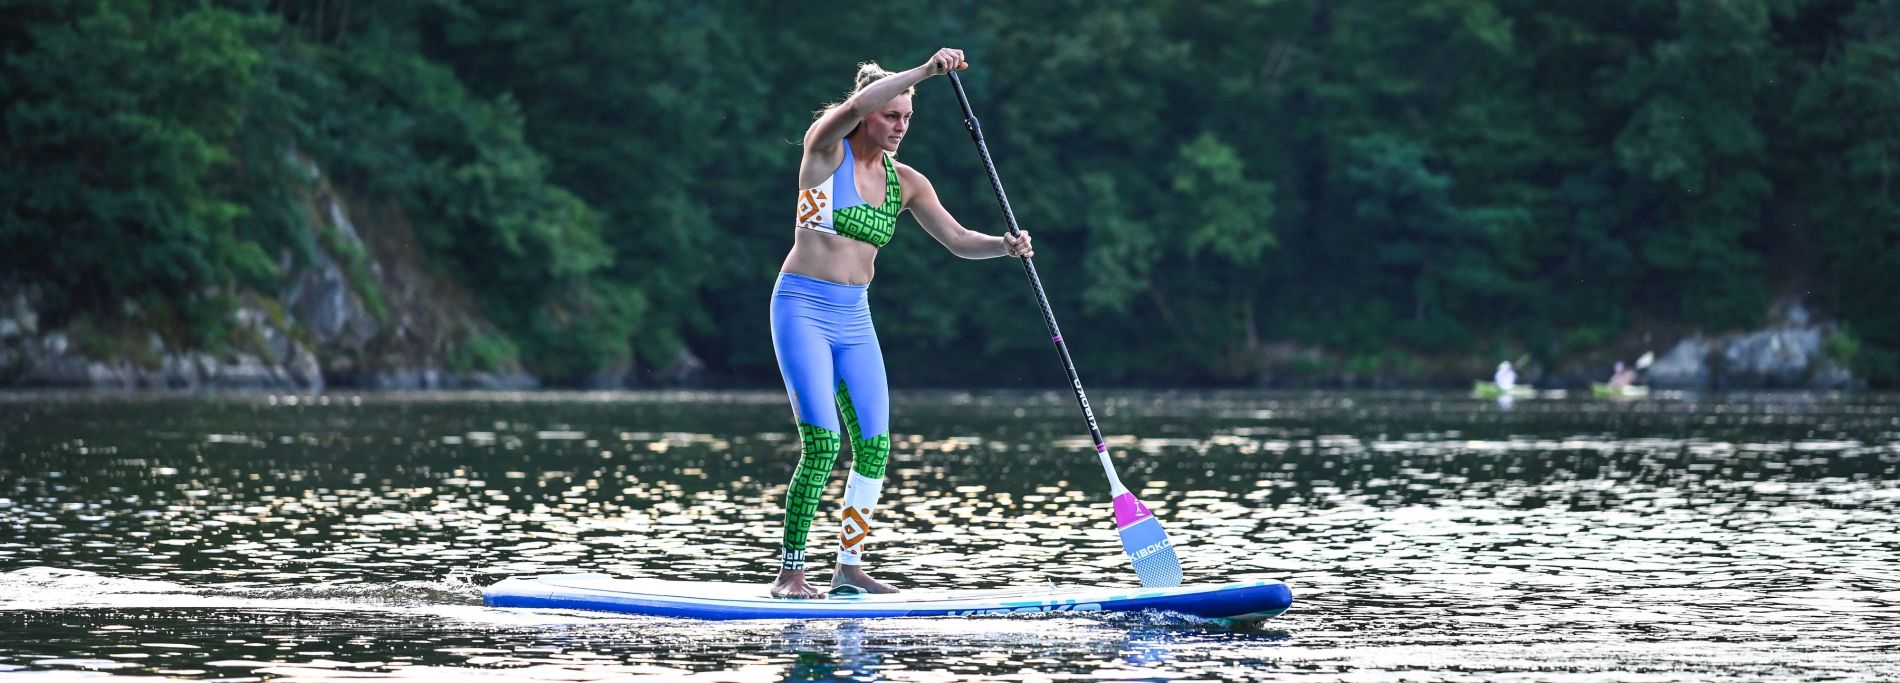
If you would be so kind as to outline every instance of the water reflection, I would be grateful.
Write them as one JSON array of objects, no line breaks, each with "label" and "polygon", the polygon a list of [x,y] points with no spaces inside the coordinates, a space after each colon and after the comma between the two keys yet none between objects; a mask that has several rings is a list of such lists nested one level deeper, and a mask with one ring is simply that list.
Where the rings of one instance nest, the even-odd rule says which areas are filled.
[{"label": "water reflection", "polygon": [[[1293,583],[1299,603],[1268,630],[1239,632],[1161,617],[719,624],[479,608],[479,587],[507,575],[562,571],[729,581],[765,581],[773,559],[779,506],[796,452],[780,393],[647,393],[166,397],[0,396],[0,668],[77,669],[186,676],[439,676],[470,665],[525,675],[792,680],[960,679],[981,676],[1160,678],[1489,678],[1500,674],[1640,672],[1662,678],[1854,677],[1899,664],[1900,636],[1900,400],[1882,396],[1661,396],[1641,401],[1521,400],[1510,406],[1427,392],[1363,394],[1148,393],[1100,396],[1096,406],[1127,481],[1169,527],[1190,582],[1273,576]],[[1133,584],[1104,503],[1105,484],[1064,394],[901,393],[873,568],[908,585],[991,587],[1029,582]]]}]

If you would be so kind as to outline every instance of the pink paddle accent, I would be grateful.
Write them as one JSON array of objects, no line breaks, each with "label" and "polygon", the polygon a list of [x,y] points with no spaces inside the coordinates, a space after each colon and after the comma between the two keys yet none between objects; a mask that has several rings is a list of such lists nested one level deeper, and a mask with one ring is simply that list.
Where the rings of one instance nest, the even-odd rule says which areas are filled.
[{"label": "pink paddle accent", "polygon": [[1126,528],[1144,519],[1152,517],[1152,512],[1129,492],[1116,496],[1113,500],[1113,507],[1118,528]]},{"label": "pink paddle accent", "polygon": [[1108,447],[1104,444],[1097,444],[1095,447],[1098,453],[1107,453]]}]

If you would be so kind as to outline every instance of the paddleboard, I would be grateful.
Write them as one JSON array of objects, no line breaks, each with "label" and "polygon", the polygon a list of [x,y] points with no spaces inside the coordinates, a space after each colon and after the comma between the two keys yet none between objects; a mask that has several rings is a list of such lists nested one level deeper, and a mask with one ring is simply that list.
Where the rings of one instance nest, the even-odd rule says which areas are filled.
[{"label": "paddleboard", "polygon": [[810,600],[772,599],[765,584],[672,581],[653,579],[617,579],[604,574],[568,574],[508,578],[484,590],[484,604],[493,607],[581,609],[667,617],[718,620],[741,619],[848,619],[920,616],[973,616],[1053,612],[1109,612],[1150,610],[1241,621],[1261,621],[1285,612],[1293,602],[1289,586],[1278,580],[1254,580],[1167,588],[1042,586],[981,590],[907,590],[896,594],[834,596]]}]

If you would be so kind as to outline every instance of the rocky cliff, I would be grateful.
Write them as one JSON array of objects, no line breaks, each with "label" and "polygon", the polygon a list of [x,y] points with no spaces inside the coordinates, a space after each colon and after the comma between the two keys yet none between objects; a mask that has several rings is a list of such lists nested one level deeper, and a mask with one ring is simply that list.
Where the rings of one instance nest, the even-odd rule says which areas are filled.
[{"label": "rocky cliff", "polygon": [[80,318],[57,325],[47,324],[36,287],[20,284],[0,293],[0,386],[138,389],[250,388],[308,392],[334,386],[398,389],[421,388],[533,388],[541,382],[522,370],[505,338],[455,282],[431,272],[399,208],[353,206],[310,165],[315,180],[303,196],[316,253],[301,257],[287,252],[278,259],[288,285],[280,292],[240,291],[228,314],[226,338],[213,349],[188,348],[167,334],[164,316],[128,301],[108,319]]}]

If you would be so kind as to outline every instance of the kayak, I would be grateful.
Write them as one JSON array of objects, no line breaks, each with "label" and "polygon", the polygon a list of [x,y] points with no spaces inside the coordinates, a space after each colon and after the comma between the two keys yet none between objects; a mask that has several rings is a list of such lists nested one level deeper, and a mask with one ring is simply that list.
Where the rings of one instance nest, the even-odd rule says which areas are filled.
[{"label": "kayak", "polygon": [[1647,397],[1650,391],[1648,386],[1625,385],[1618,387],[1614,387],[1606,383],[1591,383],[1592,395],[1598,398],[1634,398]]},{"label": "kayak", "polygon": [[1485,381],[1476,381],[1471,395],[1477,398],[1499,398],[1507,395],[1516,398],[1528,398],[1535,396],[1535,390],[1531,386],[1517,385],[1507,389],[1500,388],[1495,382]]},{"label": "kayak", "polygon": [[577,609],[667,617],[715,620],[746,619],[849,619],[900,617],[953,617],[1060,612],[1068,613],[1154,611],[1247,622],[1264,620],[1285,612],[1293,603],[1290,588],[1281,581],[1264,579],[1165,588],[1040,586],[970,590],[909,590],[892,594],[832,595],[821,599],[801,600],[772,598],[765,584],[751,584],[614,578],[604,574],[566,574],[508,578],[485,589],[483,603],[491,607]]}]

